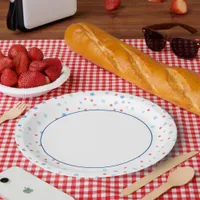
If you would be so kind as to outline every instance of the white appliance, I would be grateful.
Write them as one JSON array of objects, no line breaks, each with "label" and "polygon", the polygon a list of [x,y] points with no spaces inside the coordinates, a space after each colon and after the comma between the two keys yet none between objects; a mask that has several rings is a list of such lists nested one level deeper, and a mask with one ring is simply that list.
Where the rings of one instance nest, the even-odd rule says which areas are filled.
[{"label": "white appliance", "polygon": [[11,0],[9,9],[7,17],[7,25],[8,29],[12,30],[16,30],[18,29],[22,31],[31,30],[40,26],[66,18],[75,14],[77,10],[77,0]]}]

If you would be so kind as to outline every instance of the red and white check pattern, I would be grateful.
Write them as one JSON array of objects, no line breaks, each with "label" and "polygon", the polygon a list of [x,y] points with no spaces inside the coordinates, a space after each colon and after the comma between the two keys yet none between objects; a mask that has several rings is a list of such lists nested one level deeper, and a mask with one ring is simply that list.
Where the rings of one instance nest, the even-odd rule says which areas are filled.
[{"label": "red and white check pattern", "polygon": [[[70,51],[63,40],[32,40],[24,41],[12,40],[10,41],[0,41],[0,49],[3,53],[8,52],[9,47],[13,44],[18,43],[24,44],[28,48],[34,46],[41,48],[46,57],[57,57],[61,59],[64,64],[71,68],[71,75],[68,81],[59,88],[43,96],[31,99],[23,100],[28,104],[30,108],[36,104],[40,103],[42,100],[46,100],[56,96],[78,91],[97,90],[111,90],[121,92],[134,94],[145,98],[152,101],[168,111],[174,119],[178,128],[178,139],[174,148],[171,152],[165,159],[176,156],[180,154],[192,151],[200,151],[200,117],[186,111],[140,89],[109,72],[97,66],[92,64],[83,58]],[[156,188],[166,181],[168,173],[158,178],[152,182],[128,197],[122,197],[119,192],[127,186],[139,179],[153,170],[155,166],[149,168],[133,174],[116,177],[97,179],[87,179],[62,176],[45,171],[28,161],[17,148],[14,137],[14,127],[19,119],[6,122],[0,126],[0,172],[12,166],[18,166],[33,174],[50,184],[74,197],[76,200],[87,199],[111,199],[115,200],[136,199],[141,199],[143,196]],[[188,165],[195,168],[196,176],[188,185],[172,189],[158,199],[163,200],[172,200],[176,199],[193,200],[200,200],[200,156],[198,155],[182,164],[182,166]],[[170,65],[179,66],[200,72],[200,62],[199,58],[190,61],[177,58],[171,51],[169,45],[160,53],[151,52],[146,46],[143,40],[123,40],[149,54],[156,59]],[[11,107],[20,99],[17,99],[0,94],[0,114]]]}]

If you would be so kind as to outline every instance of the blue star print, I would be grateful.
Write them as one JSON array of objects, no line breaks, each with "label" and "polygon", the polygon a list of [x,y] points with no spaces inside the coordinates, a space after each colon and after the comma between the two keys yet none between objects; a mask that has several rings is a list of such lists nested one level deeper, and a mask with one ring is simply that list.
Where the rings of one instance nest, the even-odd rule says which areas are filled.
[{"label": "blue star print", "polygon": [[91,94],[90,92],[90,96],[94,96],[95,95],[93,91]]}]

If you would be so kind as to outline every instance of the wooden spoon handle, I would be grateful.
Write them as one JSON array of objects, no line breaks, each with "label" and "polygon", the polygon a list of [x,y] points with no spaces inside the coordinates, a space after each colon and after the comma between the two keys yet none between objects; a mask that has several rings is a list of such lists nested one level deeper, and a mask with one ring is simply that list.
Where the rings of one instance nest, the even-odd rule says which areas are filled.
[{"label": "wooden spoon handle", "polygon": [[150,193],[146,195],[146,196],[141,199],[142,200],[154,200],[164,193],[168,191],[172,186],[170,184],[166,183],[164,184]]}]

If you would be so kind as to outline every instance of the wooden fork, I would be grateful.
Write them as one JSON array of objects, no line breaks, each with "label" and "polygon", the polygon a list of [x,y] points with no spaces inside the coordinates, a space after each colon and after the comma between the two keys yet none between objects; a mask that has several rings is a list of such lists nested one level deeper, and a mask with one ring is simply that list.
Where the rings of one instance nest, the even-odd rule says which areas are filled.
[{"label": "wooden fork", "polygon": [[9,110],[4,112],[2,116],[0,118],[0,124],[1,124],[6,121],[12,119],[14,119],[21,115],[24,111],[26,109],[27,105],[21,102],[19,102],[13,106],[14,107]]}]

